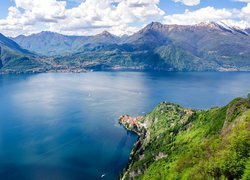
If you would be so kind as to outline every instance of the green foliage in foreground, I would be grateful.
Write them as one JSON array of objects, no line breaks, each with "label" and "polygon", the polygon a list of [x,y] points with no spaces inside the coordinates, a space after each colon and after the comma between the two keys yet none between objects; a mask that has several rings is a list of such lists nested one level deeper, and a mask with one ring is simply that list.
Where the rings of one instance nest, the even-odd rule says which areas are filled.
[{"label": "green foliage in foreground", "polygon": [[243,179],[250,179],[250,99],[237,98],[226,106],[221,108],[214,108],[204,111],[189,110],[173,104],[166,103],[162,103],[158,106],[149,114],[144,118],[144,122],[147,126],[148,133],[141,140],[142,145],[137,149],[133,159],[123,177],[125,179],[143,179],[147,180],[158,179]]}]

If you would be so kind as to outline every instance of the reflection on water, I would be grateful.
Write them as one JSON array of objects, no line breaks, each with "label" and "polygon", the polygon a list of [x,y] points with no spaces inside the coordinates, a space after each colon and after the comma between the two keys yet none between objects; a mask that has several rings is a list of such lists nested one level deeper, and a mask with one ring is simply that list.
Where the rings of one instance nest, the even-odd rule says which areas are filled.
[{"label": "reflection on water", "polygon": [[133,144],[137,138],[136,134],[128,133],[118,124],[117,119],[121,114],[139,115],[145,112],[149,112],[155,105],[162,101],[169,101],[193,108],[206,108],[227,104],[233,97],[245,95],[250,89],[250,73],[173,73],[139,72],[96,72],[80,74],[49,74],[27,75],[0,75],[0,179],[99,179],[104,174],[106,179],[115,179],[126,164]]}]

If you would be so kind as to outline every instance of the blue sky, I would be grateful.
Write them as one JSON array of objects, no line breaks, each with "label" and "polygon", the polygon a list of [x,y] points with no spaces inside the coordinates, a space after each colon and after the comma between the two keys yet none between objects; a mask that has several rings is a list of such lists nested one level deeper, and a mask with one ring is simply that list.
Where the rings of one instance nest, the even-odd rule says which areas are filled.
[{"label": "blue sky", "polygon": [[[192,10],[193,10],[208,6],[212,6],[216,8],[240,8],[244,7],[245,3],[243,2],[239,2],[232,0],[205,0],[201,1],[199,5],[186,7],[188,6],[181,3],[175,3],[174,1],[170,0],[161,0],[159,6],[162,9],[169,14],[178,13],[180,13],[184,11],[188,8]],[[68,0],[67,3],[68,7],[70,8],[78,6],[80,4],[81,0]],[[7,4],[11,4],[10,0],[6,0]]]},{"label": "blue sky", "polygon": [[0,7],[0,18],[3,18],[7,16],[8,14],[8,8],[13,5],[15,4],[10,0],[2,0],[0,4],[1,4]]},{"label": "blue sky", "polygon": [[211,6],[217,8],[227,8],[231,9],[232,8],[240,8],[244,7],[245,3],[243,2],[238,2],[231,0],[201,0],[200,4],[199,4],[195,6],[187,6],[181,3],[176,3],[170,0],[163,0],[161,1],[160,2],[160,7],[169,14],[180,13],[184,12],[186,9],[195,10],[199,9],[203,7]]},{"label": "blue sky", "polygon": [[220,21],[232,26],[238,26],[242,28],[249,27],[250,23],[250,0],[43,0],[1,0],[0,7],[0,32],[13,36],[21,34],[30,34],[45,30],[53,31],[66,34],[75,34],[82,35],[99,33],[105,29],[117,35],[133,33],[151,21],[159,21],[165,24],[194,24],[205,21]]},{"label": "blue sky", "polygon": [[[216,8],[240,8],[244,7],[245,3],[243,2],[238,2],[231,0],[203,0],[199,5],[195,6],[187,6],[181,3],[176,3],[170,0],[161,0],[159,6],[162,9],[168,14],[181,13],[185,11],[185,9],[196,10],[200,8],[208,6],[212,6]],[[13,0],[1,0],[0,11],[0,18],[3,18],[7,16],[8,14],[8,9],[10,6],[14,6],[15,4]],[[78,1],[67,0],[67,7],[70,8],[75,7],[79,5],[81,1],[80,0]]]}]

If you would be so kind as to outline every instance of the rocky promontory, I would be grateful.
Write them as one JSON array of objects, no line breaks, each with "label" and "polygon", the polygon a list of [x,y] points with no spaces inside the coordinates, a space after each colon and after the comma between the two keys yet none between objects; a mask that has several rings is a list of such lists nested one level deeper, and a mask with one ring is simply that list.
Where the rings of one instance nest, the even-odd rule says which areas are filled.
[{"label": "rocky promontory", "polygon": [[164,102],[160,104],[150,113],[144,116],[133,117],[128,115],[124,115],[119,118],[119,121],[125,128],[138,134],[138,139],[133,148],[130,157],[129,164],[120,175],[120,179],[213,179],[247,179],[250,174],[250,118],[250,99],[246,98],[236,98],[227,105],[223,107],[218,107],[207,110],[195,110],[170,103]]}]

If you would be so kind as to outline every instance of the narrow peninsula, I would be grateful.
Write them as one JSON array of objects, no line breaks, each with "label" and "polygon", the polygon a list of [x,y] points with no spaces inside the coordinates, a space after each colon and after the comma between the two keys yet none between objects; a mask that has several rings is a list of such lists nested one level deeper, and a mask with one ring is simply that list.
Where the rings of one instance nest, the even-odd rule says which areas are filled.
[{"label": "narrow peninsula", "polygon": [[207,110],[196,110],[185,108],[175,104],[164,102],[160,104],[150,113],[144,116],[137,117],[133,117],[126,115],[120,117],[119,121],[126,129],[137,133],[139,137],[132,150],[129,163],[122,173],[119,179],[213,179],[243,179],[247,180],[250,176],[250,98],[236,98],[227,105],[223,107],[218,107]]}]

